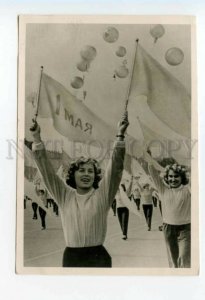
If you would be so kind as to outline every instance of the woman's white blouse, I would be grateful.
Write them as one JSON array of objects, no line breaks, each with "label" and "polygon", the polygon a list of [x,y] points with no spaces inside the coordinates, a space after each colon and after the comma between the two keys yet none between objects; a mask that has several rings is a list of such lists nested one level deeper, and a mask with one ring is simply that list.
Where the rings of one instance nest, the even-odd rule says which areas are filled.
[{"label": "woman's white blouse", "polygon": [[86,247],[100,245],[104,243],[107,229],[107,217],[109,209],[113,201],[120,183],[122,175],[125,150],[125,142],[117,141],[114,146],[113,153],[102,180],[101,181],[98,189],[94,189],[84,195],[77,194],[76,190],[66,185],[55,173],[50,162],[47,157],[43,144],[37,145],[36,147],[34,142],[32,148],[35,160],[39,170],[43,178],[46,188],[57,203],[58,203],[61,216],[62,224],[66,245],[69,247]]},{"label": "woman's white blouse", "polygon": [[191,223],[191,194],[189,185],[182,185],[177,188],[171,188],[163,182],[162,178],[159,176],[159,172],[150,164],[149,171],[151,176],[159,192],[159,196],[161,201],[162,207],[162,213],[163,221],[168,224],[174,225],[178,225],[187,224]]}]

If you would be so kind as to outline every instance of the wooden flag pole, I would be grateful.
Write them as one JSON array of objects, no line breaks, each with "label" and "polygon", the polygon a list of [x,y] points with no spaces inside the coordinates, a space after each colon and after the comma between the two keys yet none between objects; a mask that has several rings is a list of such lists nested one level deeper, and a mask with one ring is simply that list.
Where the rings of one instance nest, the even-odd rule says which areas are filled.
[{"label": "wooden flag pole", "polygon": [[124,110],[126,113],[127,109],[127,108],[129,100],[130,91],[132,80],[134,69],[135,62],[137,49],[138,44],[139,40],[140,39],[136,39],[136,44],[135,51],[133,59],[132,70],[129,84],[128,86],[126,98]]},{"label": "wooden flag pole", "polygon": [[33,120],[35,123],[38,115],[39,103],[40,95],[41,83],[43,70],[43,66],[41,66],[40,75],[39,80],[39,84],[37,98],[37,106],[35,115]]}]

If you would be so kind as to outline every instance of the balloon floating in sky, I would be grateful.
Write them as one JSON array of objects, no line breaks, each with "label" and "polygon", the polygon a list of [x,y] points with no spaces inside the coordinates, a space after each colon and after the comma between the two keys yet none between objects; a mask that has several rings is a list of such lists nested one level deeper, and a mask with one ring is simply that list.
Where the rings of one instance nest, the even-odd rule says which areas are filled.
[{"label": "balloon floating in sky", "polygon": [[84,82],[82,78],[80,77],[74,77],[74,78],[71,82],[71,86],[76,89],[78,89],[82,87]]},{"label": "balloon floating in sky", "polygon": [[156,43],[158,39],[159,38],[163,36],[165,32],[165,30],[163,26],[159,24],[151,26],[150,33],[154,39],[154,43]]},{"label": "balloon floating in sky", "polygon": [[108,27],[106,31],[103,33],[103,37],[105,41],[109,43],[113,43],[116,42],[119,36],[119,33],[117,29],[113,27]]},{"label": "balloon floating in sky", "polygon": [[128,68],[124,65],[120,66],[116,71],[115,69],[115,74],[120,78],[126,78],[128,76],[129,72]]},{"label": "balloon floating in sky", "polygon": [[126,48],[122,46],[119,46],[119,47],[116,52],[116,55],[119,57],[124,57],[126,53]]},{"label": "balloon floating in sky", "polygon": [[82,72],[84,72],[88,71],[88,70],[90,66],[90,62],[87,60],[84,59],[82,60],[78,63],[77,64],[77,69]]},{"label": "balloon floating in sky", "polygon": [[165,58],[168,64],[174,66],[181,64],[184,58],[184,54],[183,52],[180,48],[174,47],[169,49],[168,49],[166,53],[165,54]]},{"label": "balloon floating in sky", "polygon": [[97,52],[95,48],[92,46],[90,46],[88,45],[84,47],[80,52],[82,58],[89,61],[93,60],[96,56]]}]

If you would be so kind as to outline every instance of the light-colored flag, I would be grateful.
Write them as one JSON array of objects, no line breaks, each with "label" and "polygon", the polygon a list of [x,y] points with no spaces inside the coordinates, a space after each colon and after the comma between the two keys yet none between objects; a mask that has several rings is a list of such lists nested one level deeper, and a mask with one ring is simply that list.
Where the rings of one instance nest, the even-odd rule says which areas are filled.
[{"label": "light-colored flag", "polygon": [[62,164],[59,168],[56,174],[58,175],[61,180],[63,180],[64,183],[66,183],[66,181],[68,173],[69,165],[66,166]]},{"label": "light-colored flag", "polygon": [[62,156],[61,160],[62,164],[63,165],[67,166],[71,164],[70,163],[74,160],[63,150],[62,151]]},{"label": "light-colored flag", "polygon": [[[108,149],[115,139],[117,128],[116,129],[109,125],[96,115],[80,100],[79,100],[74,96],[62,85],[57,81],[43,72],[42,76],[39,106],[39,116],[43,118],[52,118],[54,127],[60,134],[66,137],[71,141],[84,143],[88,143],[92,146]],[[142,155],[142,148],[137,140],[128,135],[126,138],[126,148],[129,154],[138,157]]]},{"label": "light-colored flag", "polygon": [[125,170],[127,174],[132,175],[135,177],[138,177],[147,176],[145,171],[138,161],[133,157],[127,154],[125,155],[124,164],[124,172]]},{"label": "light-colored flag", "polygon": [[147,175],[145,171],[138,161],[134,158],[132,158],[131,165],[132,174],[135,178],[136,176],[138,177],[145,176]]},{"label": "light-colored flag", "polygon": [[173,158],[179,163],[183,165],[190,166],[191,162],[191,147],[190,140],[188,139],[171,140],[170,137],[166,137],[166,138],[162,136],[158,133],[149,128],[146,124],[138,118],[139,123],[146,143],[149,147],[150,148],[155,148],[156,156],[156,158],[162,159],[167,157],[171,158],[172,157]]},{"label": "light-colored flag", "polygon": [[[56,170],[57,170],[61,164],[63,159],[65,162],[65,154],[53,151],[45,150],[47,151],[47,155],[50,160],[52,165],[55,171]],[[33,154],[31,150],[26,146],[24,146],[24,163],[25,167],[28,167],[37,168],[35,161],[33,157]]]},{"label": "light-colored flag", "polygon": [[69,140],[74,141],[82,142],[95,141],[100,142],[105,136],[106,140],[113,140],[116,134],[116,130],[107,125],[104,121],[99,118],[80,100],[79,100],[68,91],[65,87],[55,80],[46,74],[44,72],[42,76],[40,95],[39,108],[39,116],[45,118],[52,118],[54,127],[58,132],[64,136],[69,138]]},{"label": "light-colored flag", "polygon": [[24,164],[27,168],[28,167],[36,168],[36,164],[33,158],[33,156],[32,152],[28,147],[24,145]]},{"label": "light-colored flag", "polygon": [[[24,176],[31,182],[33,182],[41,177],[40,173],[38,172],[38,168],[34,159],[32,151],[26,146],[24,146]],[[62,153],[51,151],[45,150],[47,151],[47,155],[55,172],[57,173],[59,170],[60,166],[67,167],[67,169],[69,165],[72,160],[69,156],[68,154],[63,151],[62,152]]]},{"label": "light-colored flag", "polygon": [[26,146],[24,146],[24,174],[25,178],[31,182],[32,182],[36,175],[37,171],[37,167],[35,162],[33,158],[31,150]]},{"label": "light-colored flag", "polygon": [[151,56],[138,44],[133,70],[133,74],[130,89],[130,98],[136,99],[136,96],[146,96],[149,107],[156,116],[173,130],[183,136],[190,138],[191,134],[191,99],[189,94],[183,85],[167,70]]},{"label": "light-colored flag", "polygon": [[35,178],[37,172],[37,168],[36,168],[29,166],[25,166],[24,169],[24,175],[30,182],[34,180],[33,179]]},{"label": "light-colored flag", "polygon": [[131,164],[132,162],[132,157],[129,155],[125,155],[124,164],[124,170],[130,174],[131,176],[132,174]]}]

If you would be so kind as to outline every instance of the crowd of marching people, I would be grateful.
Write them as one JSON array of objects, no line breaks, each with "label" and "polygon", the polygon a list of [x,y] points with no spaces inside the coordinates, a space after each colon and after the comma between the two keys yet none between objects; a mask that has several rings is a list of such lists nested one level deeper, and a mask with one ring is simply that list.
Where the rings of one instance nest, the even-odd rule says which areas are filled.
[{"label": "crowd of marching people", "polygon": [[46,190],[40,188],[40,184],[38,187],[38,184],[35,184],[36,197],[37,196],[38,197],[38,201],[36,203],[36,200],[28,197],[26,194],[24,197],[24,209],[26,209],[27,208],[28,200],[31,205],[32,209],[32,219],[34,220],[38,220],[38,213],[39,215],[39,216],[41,224],[41,230],[45,230],[46,228],[46,217],[48,209],[50,208],[52,212],[52,215],[57,216],[59,215],[58,208],[58,206],[54,200],[50,198],[48,198],[48,194]]},{"label": "crowd of marching people", "polygon": [[[127,113],[125,113],[118,125],[118,129],[111,159],[107,166],[103,178],[99,164],[95,159],[82,157],[71,163],[65,181],[61,180],[54,171],[48,158],[41,138],[39,125],[35,122],[32,129],[33,141],[30,145],[35,161],[44,183],[45,190],[36,185],[35,189],[37,197],[41,200],[42,206],[32,201],[33,219],[37,219],[37,210],[38,206],[42,225],[42,229],[46,229],[46,209],[52,205],[57,216],[59,206],[66,246],[63,256],[63,267],[112,267],[112,258],[103,245],[106,237],[107,221],[109,209],[113,209],[114,216],[118,218],[123,241],[129,241],[128,230],[130,211],[139,216],[144,215],[146,231],[152,231],[152,225],[153,207],[159,206],[163,223],[158,230],[163,231],[170,268],[189,268],[191,264],[191,196],[189,180],[186,168],[175,162],[164,167],[153,158],[150,150],[145,152],[144,158],[147,163],[149,172],[143,183],[140,177],[130,175],[129,183],[125,183],[123,176],[123,167],[125,151],[125,132],[129,124]],[[24,208],[26,208],[26,202],[24,198]]]}]

